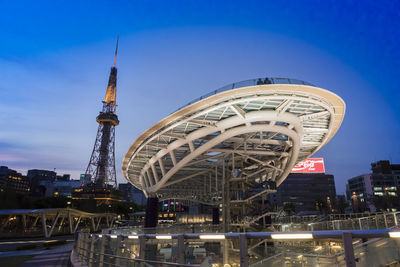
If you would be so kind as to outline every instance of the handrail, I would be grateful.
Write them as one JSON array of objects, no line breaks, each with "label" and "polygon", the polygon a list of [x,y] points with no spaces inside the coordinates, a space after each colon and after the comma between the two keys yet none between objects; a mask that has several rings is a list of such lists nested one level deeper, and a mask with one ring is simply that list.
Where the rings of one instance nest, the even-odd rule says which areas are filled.
[{"label": "handrail", "polygon": [[266,84],[286,84],[303,85],[314,86],[313,84],[303,81],[295,79],[286,78],[268,77],[263,77],[265,78],[260,78],[252,79],[241,81],[234,83],[229,84],[220,88],[203,95],[189,102],[185,105],[178,108],[175,112],[200,100],[204,99],[222,92],[230,90],[244,87],[251,86]]},{"label": "handrail", "polygon": [[[105,253],[92,252],[94,255],[101,255],[115,258],[132,261],[147,263],[160,264],[174,266],[193,267],[199,267],[199,265],[183,264],[169,262],[165,262],[152,260],[148,260],[137,258],[131,258]],[[79,247],[80,250],[84,250],[90,252],[91,252],[89,249],[84,249],[86,248]],[[90,259],[88,260],[93,263],[95,262],[99,262],[98,260]],[[110,263],[106,263],[109,264],[113,265],[117,266],[117,265]],[[77,254],[81,255],[83,254],[79,253]]]},{"label": "handrail", "polygon": [[[341,220],[346,219],[354,219],[372,217],[378,215],[383,215],[396,214],[400,213],[400,212],[376,212],[372,213],[361,213],[341,214],[326,214],[325,216],[326,220],[323,221],[327,221],[338,220],[334,218],[336,217],[340,217],[337,219]],[[272,219],[275,220],[273,219],[283,222],[281,223],[286,223],[291,222],[291,219],[296,220],[302,220],[302,222],[312,222],[306,219],[309,219],[314,218],[314,219],[319,217],[322,215],[293,215],[291,216],[279,216]],[[345,218],[339,218],[343,216]]]},{"label": "handrail", "polygon": [[[289,234],[305,234],[305,233],[313,235],[313,239],[342,238],[343,232],[351,233],[354,238],[373,238],[380,237],[389,238],[389,232],[400,231],[400,229],[392,229],[380,229],[358,230],[347,230],[313,231],[284,232],[250,232],[218,233],[218,235],[224,235],[226,239],[239,239],[240,235],[245,235],[249,239],[272,239],[271,235],[280,233]],[[186,239],[200,239],[200,236],[205,235],[216,235],[216,233],[184,233],[182,234],[170,234],[167,236],[171,236],[171,239],[177,239],[182,236]],[[122,234],[117,235],[111,234],[92,234],[90,235],[99,238],[106,237],[111,238],[120,237],[124,239],[128,239],[132,235]],[[166,234],[136,234],[138,239],[142,238],[147,239],[156,239],[161,236],[163,236]]]},{"label": "handrail", "polygon": [[[338,256],[345,253],[347,264],[354,264],[349,266],[355,266],[354,247],[358,248],[377,241],[383,238],[396,237],[390,232],[395,232],[399,235],[400,229],[378,229],[376,230],[320,231],[284,232],[251,232],[221,233],[217,234],[213,233],[192,233],[163,235],[157,234],[139,234],[134,236],[122,234],[118,235],[112,234],[90,234],[83,232],[78,233],[76,237],[76,244],[75,249],[82,259],[91,262],[96,261],[94,256],[100,256],[100,266],[104,260],[104,256],[110,257],[115,259],[115,265],[118,265],[120,259],[147,263],[168,265],[173,266],[195,266],[197,265],[184,264],[185,241],[197,239],[203,239],[212,240],[215,242],[220,242],[238,240],[240,249],[239,250],[241,266],[248,266],[248,261],[247,257],[248,249],[247,244],[249,240],[272,240],[282,242],[295,240],[299,241],[304,240],[327,240],[332,239],[343,240],[343,251],[334,255]],[[177,241],[178,255],[177,261],[181,263],[164,262],[153,260],[144,260],[146,254],[145,250],[146,242],[154,239],[163,239],[163,243],[172,243]],[[139,252],[140,259],[136,257],[133,259],[119,255],[122,247],[117,247],[116,255],[103,252],[106,241],[110,241],[115,238],[119,242],[130,239],[136,239],[139,245]],[[354,238],[359,239],[373,239],[356,246],[354,246],[352,241]],[[95,251],[95,241],[101,239],[101,252]],[[318,257],[318,255],[310,254],[314,257]],[[348,255],[353,255],[353,257],[348,257]]]},{"label": "handrail", "polygon": [[[335,258],[337,257],[345,254],[344,250],[337,253],[330,255],[313,254],[296,252],[291,252],[285,251],[261,260],[250,265],[249,266],[249,267],[253,267],[278,257],[282,255],[293,255],[297,256],[300,255],[308,257],[330,258]],[[353,244],[353,249],[364,247],[370,244],[376,243],[381,240],[383,239],[381,238],[374,238],[374,239],[363,242],[354,246]]]}]

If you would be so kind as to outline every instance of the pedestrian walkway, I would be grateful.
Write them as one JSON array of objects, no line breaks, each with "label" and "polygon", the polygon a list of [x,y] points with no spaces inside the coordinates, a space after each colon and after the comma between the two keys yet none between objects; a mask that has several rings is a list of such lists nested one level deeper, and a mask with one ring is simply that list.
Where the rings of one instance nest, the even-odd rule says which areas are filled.
[{"label": "pedestrian walkway", "polygon": [[34,257],[25,262],[20,266],[24,267],[28,267],[41,266],[45,267],[48,266],[61,267],[72,266],[69,262],[69,258],[73,247],[73,243],[60,247],[53,250],[51,250],[47,253],[44,253],[40,255]]}]

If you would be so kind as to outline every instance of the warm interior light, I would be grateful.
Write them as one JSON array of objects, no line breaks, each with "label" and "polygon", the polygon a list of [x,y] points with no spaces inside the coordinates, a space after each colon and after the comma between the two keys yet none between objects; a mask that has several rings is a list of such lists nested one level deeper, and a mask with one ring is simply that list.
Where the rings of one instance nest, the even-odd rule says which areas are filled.
[{"label": "warm interior light", "polygon": [[117,238],[117,235],[110,235],[111,238]]},{"label": "warm interior light", "polygon": [[220,240],[225,239],[225,235],[220,234],[216,234],[214,235],[200,235],[199,238],[201,239],[216,240]]},{"label": "warm interior light", "polygon": [[100,238],[102,238],[102,235],[100,234],[97,236]]},{"label": "warm interior light", "polygon": [[302,234],[271,234],[271,238],[274,239],[312,239],[313,237],[314,236],[310,233],[306,233]]},{"label": "warm interior light", "polygon": [[157,234],[156,239],[172,239],[172,236],[170,235],[158,235]]},{"label": "warm interior light", "polygon": [[400,232],[389,232],[389,237],[394,238],[400,238]]},{"label": "warm interior light", "polygon": [[131,239],[137,239],[140,238],[136,235],[129,235],[128,238]]}]

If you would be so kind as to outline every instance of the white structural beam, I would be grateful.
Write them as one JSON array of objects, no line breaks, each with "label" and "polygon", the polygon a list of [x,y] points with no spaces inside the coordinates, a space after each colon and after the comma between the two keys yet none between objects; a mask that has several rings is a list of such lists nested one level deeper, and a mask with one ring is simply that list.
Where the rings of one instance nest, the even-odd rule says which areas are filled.
[{"label": "white structural beam", "polygon": [[330,115],[330,112],[328,111],[320,111],[322,112],[313,113],[305,115],[299,116],[300,120],[303,121],[307,121],[319,118],[323,116]]},{"label": "white structural beam", "polygon": [[194,177],[203,175],[209,172],[209,170],[204,170],[206,171],[202,171],[194,173],[194,174],[183,177],[180,178],[169,182],[165,184],[165,187],[167,187],[180,182],[186,180],[190,179]]},{"label": "white structural beam", "polygon": [[276,112],[277,110],[278,114],[280,114],[286,111],[289,107],[293,100],[291,99],[287,99],[282,102],[281,103],[276,109]]},{"label": "white structural beam", "polygon": [[[146,174],[149,178],[150,183],[150,187],[146,185],[146,190],[149,193],[154,193],[164,185],[168,179],[186,164],[189,159],[192,160],[209,150],[211,151],[213,147],[230,138],[245,133],[255,133],[260,131],[273,132],[284,134],[288,131],[294,136],[301,134],[302,129],[299,121],[297,117],[291,114],[280,114],[280,121],[286,121],[288,125],[293,125],[293,130],[288,129],[287,127],[276,125],[271,125],[251,124],[253,122],[268,120],[269,121],[275,119],[277,115],[275,111],[253,111],[246,114],[245,118],[238,115],[223,120],[217,123],[215,127],[204,127],[191,133],[186,135],[186,139],[178,139],[168,145],[168,147],[160,150],[157,154],[150,158],[148,162],[143,168],[141,172],[142,177]],[[159,160],[167,154],[170,154],[174,167],[169,170],[159,181],[154,178],[155,183],[152,183],[151,174],[148,172],[149,168],[153,168],[153,163]],[[174,150],[177,149],[187,144],[190,148],[191,152],[185,157],[178,162],[177,162]],[[201,146],[196,149],[193,144],[193,141],[208,135],[215,133],[216,132],[222,132]],[[239,131],[237,130],[244,122],[246,126]],[[248,125],[245,123],[251,123]],[[226,131],[225,129],[230,129]]]},{"label": "white structural beam", "polygon": [[242,108],[241,109],[238,105],[234,104],[230,107],[232,107],[236,114],[242,118],[243,120],[245,117],[246,113]]},{"label": "white structural beam", "polygon": [[215,148],[208,151],[213,152],[220,152],[229,153],[236,152],[240,154],[251,154],[255,155],[274,156],[286,156],[289,154],[286,152],[279,152],[260,150],[252,150],[248,149],[244,150],[240,150],[232,148],[233,149],[223,149]]},{"label": "white structural beam", "polygon": [[254,125],[250,127],[244,126],[238,127],[232,130],[226,131],[198,148],[193,152],[188,155],[180,161],[163,176],[158,183],[146,189],[151,193],[155,192],[161,188],[170,178],[174,174],[187,163],[189,162],[198,156],[206,152],[213,147],[224,140],[231,137],[236,135],[259,131],[271,131],[283,133],[291,138],[294,144],[293,146],[296,152],[296,156],[292,154],[291,161],[291,167],[293,167],[299,151],[299,136],[293,131],[285,127],[280,126],[260,125]]}]

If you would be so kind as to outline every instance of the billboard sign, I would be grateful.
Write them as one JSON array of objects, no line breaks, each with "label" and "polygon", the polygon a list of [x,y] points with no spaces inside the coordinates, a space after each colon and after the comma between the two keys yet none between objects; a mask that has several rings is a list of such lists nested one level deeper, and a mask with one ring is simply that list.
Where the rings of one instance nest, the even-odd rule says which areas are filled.
[{"label": "billboard sign", "polygon": [[325,173],[324,161],[323,158],[309,158],[300,162],[294,166],[291,172],[294,173]]}]

